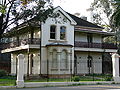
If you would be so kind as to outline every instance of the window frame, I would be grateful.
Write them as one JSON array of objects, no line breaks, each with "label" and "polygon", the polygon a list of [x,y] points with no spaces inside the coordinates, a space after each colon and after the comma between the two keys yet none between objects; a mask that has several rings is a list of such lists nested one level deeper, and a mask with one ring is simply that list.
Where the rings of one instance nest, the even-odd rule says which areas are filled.
[{"label": "window frame", "polygon": [[[50,25],[50,39],[51,39],[55,40],[56,38],[56,30],[57,26],[55,25]],[[54,27],[55,29],[54,33],[51,28]],[[52,35],[54,34],[54,39]]]},{"label": "window frame", "polygon": [[[61,62],[60,62],[61,69],[68,69],[68,57],[67,57],[68,56],[68,53],[67,50],[62,50],[62,52],[61,52]],[[65,55],[64,52],[66,53],[66,56],[64,58],[63,55]],[[64,64],[63,63],[64,63]],[[64,66],[63,66],[64,65]]]},{"label": "window frame", "polygon": [[[66,30],[67,30],[66,26],[61,26],[60,27],[60,40],[66,40]],[[61,32],[62,28],[61,30],[62,27],[64,28],[64,33]],[[64,38],[61,38],[62,35],[64,35]]]}]

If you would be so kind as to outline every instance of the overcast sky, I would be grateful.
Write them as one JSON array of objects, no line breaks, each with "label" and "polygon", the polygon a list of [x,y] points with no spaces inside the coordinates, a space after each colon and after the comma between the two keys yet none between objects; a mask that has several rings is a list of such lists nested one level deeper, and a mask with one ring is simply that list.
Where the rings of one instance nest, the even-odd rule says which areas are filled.
[{"label": "overcast sky", "polygon": [[53,4],[56,8],[56,6],[61,6],[64,10],[72,14],[77,13],[75,12],[80,13],[80,16],[88,16],[88,12],[87,14],[86,9],[87,9],[91,6],[89,5],[94,1],[92,0],[52,0],[54,1]]}]

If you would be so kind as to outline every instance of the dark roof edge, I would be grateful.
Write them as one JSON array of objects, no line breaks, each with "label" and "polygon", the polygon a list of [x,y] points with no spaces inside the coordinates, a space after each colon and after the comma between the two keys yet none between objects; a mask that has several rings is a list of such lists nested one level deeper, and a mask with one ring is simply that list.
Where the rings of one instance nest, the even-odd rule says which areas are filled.
[{"label": "dark roof edge", "polygon": [[[84,27],[89,27],[93,28],[93,25],[95,29],[96,28],[105,29],[103,27],[99,26],[88,21],[82,19],[74,15],[67,12],[66,12],[68,15],[76,21],[76,23],[78,23],[77,20],[74,19],[77,19],[81,21],[81,22],[90,23],[88,24],[92,25],[92,27],[90,26],[86,26]],[[79,25],[77,26],[81,26],[83,25]]]},{"label": "dark roof edge", "polygon": [[113,32],[107,32],[95,30],[81,30],[83,29],[79,30],[76,29],[75,31],[84,32],[93,33],[100,34],[104,35],[113,36],[116,34]]}]

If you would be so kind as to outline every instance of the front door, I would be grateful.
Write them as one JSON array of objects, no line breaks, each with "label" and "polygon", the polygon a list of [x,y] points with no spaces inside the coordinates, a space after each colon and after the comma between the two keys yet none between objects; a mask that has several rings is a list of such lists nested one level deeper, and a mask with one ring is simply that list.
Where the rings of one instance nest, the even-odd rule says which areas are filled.
[{"label": "front door", "polygon": [[88,72],[89,74],[93,73],[93,60],[92,56],[88,56],[87,64],[88,68]]}]

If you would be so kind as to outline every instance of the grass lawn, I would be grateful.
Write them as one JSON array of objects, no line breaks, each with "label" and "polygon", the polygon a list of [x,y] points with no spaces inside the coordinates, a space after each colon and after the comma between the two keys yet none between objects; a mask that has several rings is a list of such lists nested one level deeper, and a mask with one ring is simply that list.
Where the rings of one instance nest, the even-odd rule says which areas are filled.
[{"label": "grass lawn", "polygon": [[32,80],[25,80],[25,82],[70,82],[72,80],[68,78],[69,79],[62,79],[54,78],[50,79],[52,78],[46,79],[48,78],[42,78],[44,79],[40,78],[42,79]]},{"label": "grass lawn", "polygon": [[11,76],[7,76],[5,77],[0,77],[0,86],[14,86],[16,82],[16,78]]},{"label": "grass lawn", "polygon": [[[87,75],[85,76],[79,76],[80,81],[110,81],[112,77],[110,76],[112,75]],[[25,80],[25,82],[48,82],[46,81],[51,82],[70,82],[71,80],[71,78],[65,79],[61,79],[55,78],[57,79],[53,78],[55,79],[51,78],[53,79],[49,78],[50,79],[44,78],[40,78],[42,79],[32,80]]]},{"label": "grass lawn", "polygon": [[[80,81],[108,81],[112,78],[111,75],[88,75],[84,76],[79,76]],[[14,86],[16,82],[16,77],[11,76],[7,76],[5,77],[0,77],[0,86]],[[25,82],[70,82],[71,80],[71,78],[67,78],[66,80],[66,78],[62,79],[54,78],[50,79],[52,78],[46,79],[48,78],[40,78],[42,79],[30,80],[25,80]]]}]

